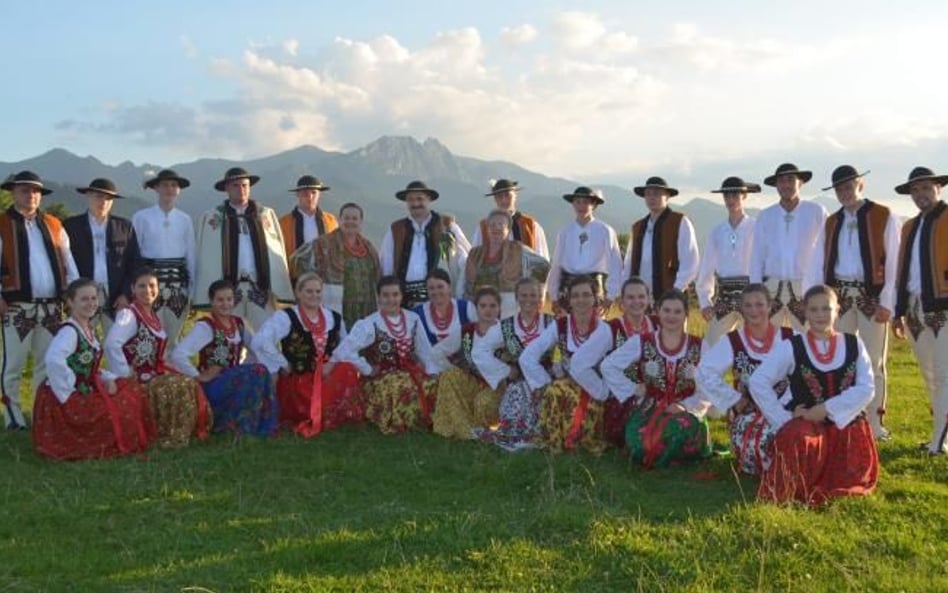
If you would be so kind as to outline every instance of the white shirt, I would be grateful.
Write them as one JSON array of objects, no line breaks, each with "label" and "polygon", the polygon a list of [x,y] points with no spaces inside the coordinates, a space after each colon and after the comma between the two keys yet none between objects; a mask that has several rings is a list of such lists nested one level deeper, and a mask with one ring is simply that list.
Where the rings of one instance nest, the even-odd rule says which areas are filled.
[{"label": "white shirt", "polygon": [[[182,374],[195,378],[199,377],[200,371],[192,364],[191,359],[198,354],[202,349],[214,340],[214,330],[210,324],[205,322],[198,322],[193,324],[191,331],[182,339],[174,349],[169,357],[171,364]],[[227,338],[233,343],[246,345],[253,339],[249,329],[245,324],[243,332],[237,332],[233,338]],[[240,362],[244,362],[245,357],[241,356]],[[246,347],[242,352],[246,355]]]},{"label": "white shirt", "polygon": [[308,243],[314,240],[319,236],[318,231],[318,227],[316,221],[316,213],[310,214],[305,213],[297,207],[295,210],[298,212],[302,219],[303,243]]},{"label": "white shirt", "polygon": [[101,223],[96,220],[90,212],[87,216],[89,222],[93,243],[93,279],[104,289],[107,296],[109,283],[108,278],[107,256],[107,236],[108,216]]},{"label": "white shirt", "polygon": [[794,280],[803,282],[810,266],[818,236],[823,230],[827,213],[822,206],[814,202],[800,200],[792,212],[786,212],[779,202],[763,210],[760,214],[755,224],[750,273],[750,282],[754,283],[761,282],[764,277],[780,280]]},{"label": "white shirt", "polygon": [[[67,363],[67,358],[75,353],[79,340],[78,335],[77,322],[70,317],[52,339],[45,354],[44,358],[47,370],[49,384],[54,394],[61,403],[65,403],[76,389],[76,375]],[[103,381],[116,379],[115,375],[107,370],[99,369],[99,375]],[[94,350],[100,350],[100,345],[93,334],[91,344]]]},{"label": "white shirt", "polygon": [[[691,222],[687,217],[683,216],[680,222],[679,231],[676,247],[679,261],[679,269],[675,276],[674,287],[683,290],[694,280],[698,273],[699,265],[699,253],[694,228]],[[650,292],[654,292],[652,284],[653,270],[653,244],[655,240],[654,226],[655,221],[650,215],[647,220],[645,234],[642,246],[641,260],[639,268],[639,275],[649,287]],[[623,277],[627,278],[631,275],[633,239],[631,237],[623,261]]]},{"label": "white shirt", "polygon": [[[290,334],[292,327],[292,322],[286,310],[278,310],[263,323],[250,342],[252,352],[260,363],[265,365],[271,374],[290,369],[290,364],[280,350],[280,342]],[[326,332],[332,331],[335,327],[335,320],[331,310],[323,306],[322,311],[326,324]],[[339,327],[339,339],[341,343],[347,335],[344,321]],[[298,305],[291,307],[300,320],[303,316]],[[330,358],[330,361],[335,361],[339,346]],[[311,323],[318,320],[310,318]]]},{"label": "white shirt", "polygon": [[[420,223],[413,218],[407,217],[414,229],[414,234],[405,277],[403,282],[413,282],[425,280],[428,273],[427,264],[427,248],[424,231],[426,226],[430,223],[433,214],[429,213],[427,217]],[[457,292],[460,283],[456,281],[463,273],[468,253],[470,249],[470,244],[460,227],[455,222],[446,228],[446,232],[450,232],[456,239],[456,250],[451,262],[447,262],[449,266],[453,284],[456,288],[455,295],[461,297]],[[382,275],[391,275],[396,273],[394,260],[395,248],[391,226],[384,235],[379,254]]]},{"label": "white shirt", "polygon": [[[695,380],[698,389],[706,400],[719,410],[724,411],[729,409],[740,401],[742,394],[729,383],[725,382],[724,378],[727,372],[732,369],[734,362],[734,351],[729,339],[721,339],[714,346],[702,354],[696,373]],[[772,353],[781,339],[778,327],[774,341],[769,352],[762,354],[752,351],[748,344],[743,331],[739,332],[739,336],[748,354],[757,360],[762,361]],[[745,375],[744,380],[750,380]]]},{"label": "white shirt", "polygon": [[[534,234],[536,241],[536,246],[533,250],[549,261],[549,250],[544,230],[538,221],[534,220],[533,224]],[[481,224],[477,224],[471,243],[472,248],[482,245],[483,241],[481,230]],[[511,229],[508,239],[513,240],[513,230]],[[486,220],[480,222],[485,222]]]},{"label": "white shirt", "polygon": [[[859,236],[857,214],[842,209],[842,226],[837,237],[837,257],[834,272],[837,279],[863,281],[865,276],[862,258],[863,247]],[[884,268],[884,285],[879,297],[880,306],[894,312],[901,224],[897,217],[891,210],[883,234],[883,244],[886,254],[886,262]],[[825,252],[826,233],[824,223],[824,230],[820,232],[814,249],[813,256],[803,287],[804,292],[810,287],[824,282]]]},{"label": "white shirt", "polygon": [[584,225],[580,225],[575,219],[566,225],[558,234],[547,284],[548,293],[554,298],[558,297],[562,271],[569,274],[602,273],[607,275],[606,286],[607,297],[611,299],[618,297],[624,280],[622,259],[615,230],[607,224],[597,219],[593,219]]},{"label": "white shirt", "polygon": [[[566,370],[571,378],[595,400],[604,401],[609,395],[606,385],[595,367],[612,346],[612,333],[609,324],[600,319],[596,319],[597,324],[583,344],[577,343],[572,332],[571,324],[567,323],[567,349],[573,353]],[[532,342],[526,347],[518,360],[524,376],[532,390],[542,389],[554,379],[543,367],[540,362],[544,355],[556,346],[558,339],[558,328],[554,321]]]},{"label": "white shirt", "polygon": [[[371,376],[374,369],[368,361],[359,352],[374,343],[377,329],[391,336],[382,317],[382,313],[377,311],[371,315],[358,321],[347,336],[337,348],[332,358],[335,361],[353,363],[363,376]],[[415,356],[424,367],[426,373],[430,375],[438,374],[441,370],[433,359],[430,345],[421,324],[420,318],[412,311],[402,310],[409,331],[413,341],[413,349]],[[396,324],[398,319],[392,319]]]},{"label": "white shirt", "polygon": [[257,277],[257,272],[254,254],[253,242],[250,234],[249,223],[245,216],[249,203],[242,206],[238,206],[230,205],[237,214],[238,246],[238,255],[237,259],[238,273],[238,279],[248,277],[256,283]]},{"label": "white shirt", "polygon": [[[488,330],[483,339],[477,342],[472,350],[472,358],[481,375],[493,390],[509,375],[510,367],[496,356],[496,352],[501,349],[507,350],[500,321]],[[514,324],[514,333],[524,345],[529,345],[526,334],[515,319]],[[549,325],[555,325],[555,321],[551,318],[545,318],[541,313],[538,317],[538,326],[537,331],[542,333],[548,326],[547,319],[549,320]]]},{"label": "white shirt", "polygon": [[[613,351],[602,361],[600,368],[605,381],[613,396],[621,402],[625,402],[630,398],[640,399],[636,394],[638,386],[625,375],[625,370],[638,362],[641,358],[643,349],[640,335],[635,335],[626,340],[623,345]],[[677,402],[688,412],[699,417],[703,416],[707,409],[706,402],[696,388],[695,393]],[[658,353],[669,363],[673,364],[687,355],[688,351],[687,345],[674,354],[665,352],[661,344],[661,340],[656,337],[655,342]],[[683,339],[688,339],[686,334]]]},{"label": "white shirt", "polygon": [[[105,354],[111,371],[118,377],[132,377],[135,373],[125,356],[123,347],[138,331],[138,322],[136,316],[130,308],[120,309],[116,314],[115,321],[109,330],[105,340]],[[151,332],[158,338],[166,339],[167,335],[163,329],[159,332]]]},{"label": "white shirt", "polygon": [[[42,234],[34,219],[24,221],[29,251],[28,262],[32,297],[36,299],[47,299],[59,297],[56,290],[56,273],[54,269],[55,262],[49,261]],[[62,248],[61,255],[65,265],[66,284],[78,278],[79,274],[70,247],[70,240],[64,228],[60,234],[60,241]],[[0,239],[0,257],[2,257],[3,247],[2,239]],[[35,216],[42,216],[38,212]]]},{"label": "white shirt", "polygon": [[906,288],[910,295],[917,297],[921,295],[922,290],[921,283],[920,244],[923,227],[931,223],[926,221],[926,214],[918,214],[919,221],[911,249],[907,284]]},{"label": "white shirt", "polygon": [[701,309],[711,306],[714,295],[716,276],[724,278],[743,276],[749,276],[754,234],[755,218],[745,215],[735,228],[727,220],[714,227],[707,239],[706,246],[701,259],[696,285],[696,289]]},{"label": "white shirt", "polygon": [[[758,407],[772,426],[778,428],[793,418],[793,413],[783,407],[793,399],[792,389],[788,388],[784,395],[778,398],[773,386],[791,374],[795,368],[794,352],[791,341],[785,340],[776,344],[771,352],[752,375],[749,384],[751,395]],[[829,419],[842,429],[855,419],[872,400],[874,393],[874,377],[868,354],[861,339],[857,338],[858,355],[856,361],[856,377],[853,385],[838,395],[826,400],[825,405]],[[845,334],[837,333],[834,338],[838,343],[834,358],[827,364],[818,362],[804,337],[804,345],[814,368],[823,372],[835,370],[842,366],[846,355]]]},{"label": "white shirt", "polygon": [[166,213],[158,204],[138,211],[132,217],[131,221],[135,231],[141,255],[144,259],[169,259],[184,258],[192,289],[196,279],[196,256],[195,235],[192,218],[176,207]]}]

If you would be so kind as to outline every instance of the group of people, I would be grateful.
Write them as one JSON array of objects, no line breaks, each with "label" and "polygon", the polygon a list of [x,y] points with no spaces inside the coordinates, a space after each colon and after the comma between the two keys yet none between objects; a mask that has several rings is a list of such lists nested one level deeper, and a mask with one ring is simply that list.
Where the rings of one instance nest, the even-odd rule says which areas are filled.
[{"label": "group of people", "polygon": [[[78,192],[88,195],[89,211],[62,222],[39,210],[44,182],[28,170],[9,177],[2,187],[12,192],[15,204],[0,216],[0,313],[3,317],[3,397],[8,428],[27,426],[19,405],[20,371],[30,350],[39,387],[33,412],[33,436],[40,454],[63,460],[139,452],[149,445],[180,446],[213,430],[268,435],[282,428],[308,437],[346,423],[370,422],[386,433],[429,429],[445,437],[483,440],[510,450],[624,447],[633,460],[649,468],[701,459],[712,454],[706,414],[712,406],[728,416],[733,453],[741,470],[761,476],[760,497],[817,504],[833,496],[872,492],[878,473],[877,441],[887,439],[885,362],[889,324],[900,337],[906,326],[932,401],[934,424],[928,452],[945,454],[948,417],[948,346],[942,333],[948,303],[948,222],[940,192],[948,177],[918,166],[895,192],[910,195],[921,213],[903,224],[886,208],[863,197],[865,173],[845,164],[833,172],[831,185],[842,207],[832,215],[799,195],[813,173],[783,163],[763,183],[776,187],[781,199],[754,219],[744,212],[745,200],[761,186],[730,176],[713,192],[722,194],[729,218],[713,230],[700,259],[692,223],[668,204],[679,191],[657,176],[633,190],[644,199],[649,214],[633,223],[624,259],[614,229],[594,217],[605,197],[586,186],[564,196],[576,217],[558,233],[551,258],[540,222],[517,208],[518,182],[500,179],[490,187],[496,206],[478,225],[470,243],[456,222],[432,209],[440,193],[417,180],[395,194],[408,208],[408,216],[392,223],[377,251],[361,231],[365,211],[355,203],[344,203],[337,218],[319,207],[320,194],[330,189],[314,176],[302,176],[294,189],[300,204],[283,218],[249,197],[258,177],[234,167],[214,186],[228,198],[201,218],[197,231],[174,203],[190,181],[166,169],[144,184],[158,193],[158,203],[126,220],[109,214],[113,200],[122,197],[112,181],[98,178]],[[694,281],[707,330],[703,338],[687,333],[688,299],[683,291]],[[180,337],[190,307],[208,311]],[[98,368],[104,351],[109,369]],[[547,296],[554,314],[543,312]]]}]

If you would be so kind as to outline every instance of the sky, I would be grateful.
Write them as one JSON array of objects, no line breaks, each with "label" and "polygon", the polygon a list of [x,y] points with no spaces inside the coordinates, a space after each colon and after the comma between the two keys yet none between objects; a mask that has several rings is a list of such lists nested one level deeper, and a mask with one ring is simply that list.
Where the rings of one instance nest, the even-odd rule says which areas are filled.
[{"label": "sky", "polygon": [[60,147],[116,165],[123,161],[168,165],[203,157],[256,158],[306,144],[330,150],[351,151],[385,134],[437,138],[456,154],[512,162],[547,175],[632,186],[655,173],[686,189],[708,190],[733,173],[758,182],[786,160],[815,171],[815,186],[829,185],[830,171],[843,162],[874,171],[878,194],[889,194],[916,163],[948,171],[948,83],[942,73],[948,2],[804,1],[781,3],[750,1],[606,1],[362,2],[286,1],[156,2],[45,0],[6,3],[0,101],[0,161],[17,161]]}]

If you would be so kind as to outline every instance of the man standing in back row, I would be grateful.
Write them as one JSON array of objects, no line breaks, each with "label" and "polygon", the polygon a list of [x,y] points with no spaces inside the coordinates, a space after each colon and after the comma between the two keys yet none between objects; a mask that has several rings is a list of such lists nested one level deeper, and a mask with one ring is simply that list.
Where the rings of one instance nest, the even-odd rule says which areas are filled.
[{"label": "man standing in back row", "polygon": [[309,244],[317,238],[326,235],[338,227],[336,216],[319,208],[319,203],[322,192],[330,191],[330,187],[323,184],[320,179],[311,175],[304,175],[298,179],[296,188],[288,191],[296,194],[299,204],[289,213],[280,218],[280,225],[284,242],[285,254],[288,261],[296,250],[305,244]]},{"label": "man standing in back row", "polygon": [[[490,193],[485,194],[485,197],[493,197],[497,208],[506,211],[511,215],[512,221],[509,238],[526,246],[545,259],[549,260],[549,252],[544,230],[536,219],[518,210],[517,205],[518,192],[521,189],[517,181],[513,181],[506,179],[500,179],[492,184]],[[473,236],[472,248],[481,245],[487,235],[487,218],[481,220]]]},{"label": "man standing in back row", "polygon": [[827,284],[837,292],[840,309],[835,329],[840,332],[858,334],[864,343],[872,365],[875,385],[875,395],[867,410],[868,419],[877,440],[888,440],[889,432],[882,424],[886,410],[887,378],[886,364],[888,340],[888,322],[895,307],[895,290],[900,230],[900,223],[887,207],[863,198],[865,172],[860,173],[849,164],[835,168],[832,177],[832,184],[822,191],[834,190],[842,207],[827,218],[824,231],[820,233],[804,289],[817,284]]},{"label": "man standing in back row", "polygon": [[786,163],[778,166],[774,174],[764,179],[764,184],[777,188],[780,198],[779,202],[763,210],[760,214],[755,225],[750,273],[750,283],[764,282],[773,297],[771,320],[777,326],[788,326],[799,332],[805,324],[803,294],[805,277],[813,256],[818,236],[823,230],[827,214],[821,205],[800,199],[801,187],[812,178],[812,172],[800,170],[794,164]]}]

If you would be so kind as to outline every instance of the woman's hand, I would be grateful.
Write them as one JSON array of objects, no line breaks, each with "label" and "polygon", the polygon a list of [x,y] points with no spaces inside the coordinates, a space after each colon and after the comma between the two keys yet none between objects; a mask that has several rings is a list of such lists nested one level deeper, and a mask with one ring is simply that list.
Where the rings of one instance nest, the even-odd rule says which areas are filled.
[{"label": "woman's hand", "polygon": [[665,409],[665,414],[677,414],[684,413],[687,411],[684,406],[677,402],[672,402],[667,405]]},{"label": "woman's hand", "polygon": [[827,419],[828,413],[824,404],[819,404],[806,410],[803,416],[808,421],[815,423],[821,423]]},{"label": "woman's hand", "polygon": [[110,379],[103,382],[108,395],[115,395],[117,392],[117,384],[114,379]]},{"label": "woman's hand", "polygon": [[197,378],[200,382],[205,383],[210,381],[216,378],[224,368],[220,366],[214,365],[209,367],[199,374]]},{"label": "woman's hand", "polygon": [[335,362],[328,362],[323,364],[322,373],[323,377],[327,377],[331,373],[334,368],[336,364]]}]

